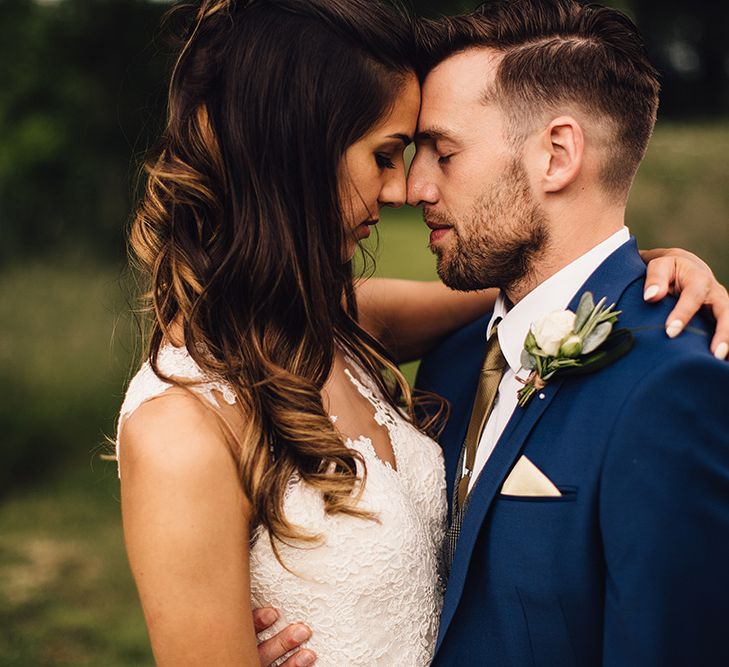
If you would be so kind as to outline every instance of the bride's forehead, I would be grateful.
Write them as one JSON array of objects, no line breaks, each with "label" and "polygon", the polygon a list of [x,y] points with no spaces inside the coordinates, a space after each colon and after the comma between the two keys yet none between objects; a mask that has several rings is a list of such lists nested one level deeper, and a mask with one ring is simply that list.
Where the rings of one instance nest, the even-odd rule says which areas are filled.
[{"label": "bride's forehead", "polygon": [[373,130],[385,135],[399,134],[412,137],[420,110],[421,97],[419,84],[413,76],[413,79],[403,86],[395,99],[389,112]]}]

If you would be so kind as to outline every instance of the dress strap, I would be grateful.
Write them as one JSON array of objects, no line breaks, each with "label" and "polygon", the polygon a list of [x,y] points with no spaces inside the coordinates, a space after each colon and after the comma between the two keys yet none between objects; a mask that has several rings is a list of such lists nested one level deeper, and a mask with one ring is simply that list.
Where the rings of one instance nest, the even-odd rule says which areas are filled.
[{"label": "dress strap", "polygon": [[[157,358],[157,366],[163,375],[195,382],[188,389],[201,395],[216,408],[221,408],[215,393],[221,395],[226,404],[233,405],[236,401],[236,395],[231,386],[224,381],[206,375],[192,357],[186,348],[168,344],[160,348]],[[148,359],[129,383],[120,411],[117,423],[116,444],[116,455],[118,463],[120,454],[119,439],[119,432],[123,420],[129,416],[145,402],[161,395],[175,385],[159,377],[153,369]]]}]

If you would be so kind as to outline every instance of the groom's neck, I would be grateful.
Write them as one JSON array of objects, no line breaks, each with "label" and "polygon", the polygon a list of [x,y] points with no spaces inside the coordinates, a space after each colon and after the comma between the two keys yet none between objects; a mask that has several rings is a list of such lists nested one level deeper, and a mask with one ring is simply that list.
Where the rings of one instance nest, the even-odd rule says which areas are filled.
[{"label": "groom's neck", "polygon": [[597,246],[623,227],[625,210],[622,208],[595,212],[588,217],[573,213],[552,218],[547,224],[549,231],[548,238],[542,250],[534,256],[526,273],[516,282],[508,286],[504,286],[503,290],[511,303],[516,304],[541,284],[561,270]]}]

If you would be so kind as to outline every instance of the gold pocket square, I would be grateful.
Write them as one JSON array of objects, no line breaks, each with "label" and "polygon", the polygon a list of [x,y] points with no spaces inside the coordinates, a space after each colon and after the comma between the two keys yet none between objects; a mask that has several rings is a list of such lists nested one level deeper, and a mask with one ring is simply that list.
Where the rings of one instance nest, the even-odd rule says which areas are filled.
[{"label": "gold pocket square", "polygon": [[521,456],[502,485],[501,495],[531,497],[558,497],[563,494],[536,465],[525,456]]}]

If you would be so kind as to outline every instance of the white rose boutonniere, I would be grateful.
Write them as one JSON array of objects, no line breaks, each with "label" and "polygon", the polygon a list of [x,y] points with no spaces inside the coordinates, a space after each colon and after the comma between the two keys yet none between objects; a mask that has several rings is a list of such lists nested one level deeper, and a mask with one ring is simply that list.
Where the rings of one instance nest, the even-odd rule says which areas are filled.
[{"label": "white rose boutonniere", "polygon": [[521,361],[523,368],[532,371],[524,382],[525,386],[518,392],[519,404],[522,408],[530,401],[535,392],[545,387],[548,381],[558,373],[562,375],[575,375],[594,372],[617,360],[631,349],[634,341],[631,332],[625,329],[612,331],[621,311],[615,311],[615,303],[605,308],[606,298],[601,299],[595,306],[591,292],[582,294],[576,314],[568,310],[554,312],[546,315],[533,324],[525,340]]},{"label": "white rose boutonniere", "polygon": [[543,317],[533,325],[532,330],[537,345],[543,352],[550,356],[556,357],[562,344],[573,332],[576,314],[568,310],[563,311],[557,311]]}]

